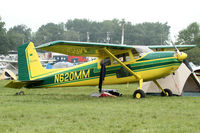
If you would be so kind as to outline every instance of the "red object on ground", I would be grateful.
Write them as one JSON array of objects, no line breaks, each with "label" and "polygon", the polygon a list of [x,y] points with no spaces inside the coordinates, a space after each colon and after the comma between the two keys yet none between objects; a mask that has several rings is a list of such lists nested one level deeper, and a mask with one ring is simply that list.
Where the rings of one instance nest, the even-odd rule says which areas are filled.
[{"label": "red object on ground", "polygon": [[109,93],[105,92],[101,93],[99,97],[117,97]]}]

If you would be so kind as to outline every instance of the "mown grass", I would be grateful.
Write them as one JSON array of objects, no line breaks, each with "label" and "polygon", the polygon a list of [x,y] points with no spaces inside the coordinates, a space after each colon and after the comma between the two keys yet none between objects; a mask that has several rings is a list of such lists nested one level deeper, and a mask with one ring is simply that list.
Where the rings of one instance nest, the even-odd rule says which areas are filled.
[{"label": "mown grass", "polygon": [[131,132],[138,133],[184,133],[193,132],[195,133],[200,132],[200,117],[199,113],[200,109],[200,97],[170,97],[148,96],[144,99],[137,100],[132,98],[132,92],[137,88],[137,84],[130,84],[127,88],[127,85],[116,85],[104,86],[104,88],[117,89],[124,95],[122,97],[112,98],[95,98],[88,96],[93,92],[97,92],[98,88],[93,86],[81,87],[55,88],[25,90],[25,96],[15,96],[14,94],[20,90],[2,87],[9,81],[0,81],[0,132],[2,133],[6,132],[31,133],[60,133],[62,132],[69,133],[127,133]]}]

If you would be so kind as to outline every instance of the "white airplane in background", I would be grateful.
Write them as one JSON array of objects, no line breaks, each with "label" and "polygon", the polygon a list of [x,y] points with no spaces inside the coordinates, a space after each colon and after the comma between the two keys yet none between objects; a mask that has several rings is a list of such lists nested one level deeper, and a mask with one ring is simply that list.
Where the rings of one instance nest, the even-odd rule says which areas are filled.
[{"label": "white airplane in background", "polygon": [[0,63],[0,75],[2,72],[4,68],[5,70],[5,65],[2,64],[4,63]]}]

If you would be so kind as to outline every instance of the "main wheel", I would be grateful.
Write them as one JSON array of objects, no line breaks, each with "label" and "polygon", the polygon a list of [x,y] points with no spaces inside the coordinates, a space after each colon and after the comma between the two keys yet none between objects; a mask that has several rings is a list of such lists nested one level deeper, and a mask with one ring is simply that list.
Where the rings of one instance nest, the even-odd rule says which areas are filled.
[{"label": "main wheel", "polygon": [[161,96],[172,96],[173,94],[171,90],[169,89],[164,89],[165,93],[161,92]]},{"label": "main wheel", "polygon": [[133,98],[140,99],[140,98],[144,98],[146,96],[144,92],[145,91],[138,89],[140,90],[136,90],[133,94]]}]

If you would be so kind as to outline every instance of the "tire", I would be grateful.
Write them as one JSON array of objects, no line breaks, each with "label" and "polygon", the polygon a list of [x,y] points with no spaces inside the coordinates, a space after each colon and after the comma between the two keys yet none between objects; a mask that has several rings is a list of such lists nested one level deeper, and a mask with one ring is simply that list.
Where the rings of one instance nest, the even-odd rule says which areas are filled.
[{"label": "tire", "polygon": [[161,92],[161,96],[173,96],[173,94],[171,90],[169,89],[164,89],[164,91],[168,94],[164,94],[166,93]]},{"label": "tire", "polygon": [[140,98],[144,98],[146,96],[143,90],[139,89],[140,90],[136,90],[133,94],[133,98],[140,99]]}]

